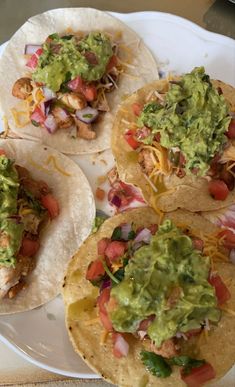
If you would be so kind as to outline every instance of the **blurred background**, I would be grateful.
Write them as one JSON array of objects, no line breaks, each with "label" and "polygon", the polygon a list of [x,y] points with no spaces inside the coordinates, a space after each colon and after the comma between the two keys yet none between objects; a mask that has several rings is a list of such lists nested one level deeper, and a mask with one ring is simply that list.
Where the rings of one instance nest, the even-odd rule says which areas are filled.
[{"label": "blurred background", "polygon": [[107,10],[124,13],[128,12],[145,11],[153,11],[168,12],[186,18],[203,27],[211,31],[219,33],[230,37],[235,38],[235,4],[226,0],[160,0],[120,0],[116,1],[100,0],[10,0],[0,0],[0,43],[2,43],[10,38],[15,31],[31,16],[53,8],[68,7],[93,7],[103,10]]}]

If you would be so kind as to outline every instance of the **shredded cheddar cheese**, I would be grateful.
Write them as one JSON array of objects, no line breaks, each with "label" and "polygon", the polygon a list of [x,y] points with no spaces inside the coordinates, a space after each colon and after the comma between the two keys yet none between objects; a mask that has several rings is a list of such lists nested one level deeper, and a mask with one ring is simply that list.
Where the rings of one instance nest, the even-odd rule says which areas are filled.
[{"label": "shredded cheddar cheese", "polygon": [[51,162],[53,166],[57,171],[65,176],[71,176],[71,174],[62,169],[58,164],[56,159],[55,156],[51,155],[47,158],[46,165],[49,165]]},{"label": "shredded cheddar cheese", "polygon": [[44,172],[48,174],[52,174],[52,171],[49,170],[41,165],[37,163],[29,156],[28,155],[28,160],[29,164],[30,164],[35,168]]},{"label": "shredded cheddar cheese", "polygon": [[3,125],[4,131],[2,137],[5,138],[8,136],[9,131],[9,127],[7,117],[4,115],[2,119],[3,119]]},{"label": "shredded cheddar cheese", "polygon": [[109,332],[106,330],[105,329],[101,335],[100,340],[100,345],[104,345],[104,344],[107,340]]},{"label": "shredded cheddar cheese", "polygon": [[13,117],[16,125],[19,128],[26,126],[30,121],[29,112],[27,111],[18,111],[14,108],[12,108],[11,111]]},{"label": "shredded cheddar cheese", "polygon": [[235,317],[235,311],[232,310],[226,307],[222,306],[220,306],[220,309],[229,314]]}]

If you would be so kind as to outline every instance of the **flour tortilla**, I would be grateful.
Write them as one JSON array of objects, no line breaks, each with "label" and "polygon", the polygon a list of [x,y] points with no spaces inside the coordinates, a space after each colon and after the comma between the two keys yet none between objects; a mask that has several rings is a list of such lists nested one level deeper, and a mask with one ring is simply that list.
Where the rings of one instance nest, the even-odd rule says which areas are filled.
[{"label": "flour tortilla", "polygon": [[[52,147],[64,153],[71,154],[76,154],[93,153],[104,150],[110,147],[111,130],[113,122],[114,115],[123,97],[128,95],[148,82],[158,79],[158,71],[154,58],[139,36],[122,22],[116,18],[105,12],[89,8],[66,8],[52,10],[35,16],[29,19],[15,34],[11,39],[4,52],[0,60],[0,76],[2,80],[0,92],[0,110],[9,120],[10,129],[18,136],[27,139],[33,140]],[[110,93],[106,94],[111,111],[103,115],[101,120],[94,127],[97,133],[97,138],[91,141],[89,141],[79,138],[77,139],[69,138],[68,134],[68,130],[58,130],[55,134],[51,135],[43,128],[39,128],[29,124],[22,128],[17,128],[11,114],[10,109],[16,106],[19,100],[12,96],[11,92],[13,85],[17,79],[23,76],[29,71],[25,65],[26,62],[23,56],[24,50],[26,44],[40,44],[44,42],[48,35],[56,32],[60,34],[65,32],[69,27],[74,31],[90,32],[99,30],[113,33],[122,31],[122,42],[132,50],[133,54],[133,62],[134,68],[128,68],[128,75],[122,75],[118,83],[118,88]]]},{"label": "flour tortilla", "polygon": [[[112,149],[116,162],[120,179],[128,183],[138,186],[141,190],[147,202],[152,206],[157,207],[164,212],[174,211],[178,208],[183,208],[193,212],[214,210],[226,207],[234,203],[235,199],[235,190],[229,193],[228,197],[223,201],[215,200],[209,195],[208,188],[208,183],[206,179],[193,176],[187,176],[180,178],[173,174],[163,178],[165,187],[169,192],[158,198],[152,187],[146,179],[142,170],[138,162],[138,154],[131,149],[124,138],[123,134],[126,130],[126,121],[135,122],[136,117],[132,111],[131,105],[136,102],[142,104],[146,103],[146,97],[156,90],[159,92],[167,92],[169,82],[165,80],[160,80],[147,85],[136,92],[123,102],[117,113],[113,129],[112,138]],[[214,86],[222,89],[224,95],[230,106],[231,111],[235,111],[235,88],[221,81],[213,80]]]},{"label": "flour tortilla", "polygon": [[[148,373],[140,360],[140,354],[141,346],[139,341],[133,338],[128,339],[130,347],[128,356],[120,359],[115,358],[112,354],[112,341],[110,337],[103,345],[99,345],[103,329],[100,323],[88,324],[91,320],[97,318],[95,307],[98,290],[85,279],[86,270],[90,262],[97,258],[97,242],[104,237],[111,237],[114,228],[122,223],[133,222],[135,226],[146,226],[158,222],[158,215],[150,208],[142,208],[125,212],[107,220],[101,227],[97,233],[89,237],[72,259],[68,267],[63,290],[63,295],[66,308],[66,323],[70,339],[75,350],[92,369],[108,381],[122,387],[143,386],[152,386],[176,387],[185,386],[181,379],[177,367],[169,378],[163,379],[155,377]],[[200,346],[199,358],[203,358],[211,363],[216,371],[217,379],[223,376],[234,365],[235,355],[235,346],[232,345],[235,331],[235,318],[228,314],[224,314],[217,329],[210,330],[207,343]],[[170,218],[178,225],[187,225],[199,234],[202,229],[211,234],[218,229],[211,223],[200,216],[186,211],[179,210],[172,213],[166,214],[166,218]],[[235,266],[228,264],[218,264],[217,269],[222,278],[229,286],[232,296],[227,307],[235,311]]]},{"label": "flour tortilla", "polygon": [[[0,300],[0,314],[5,314],[19,312],[29,310],[39,306],[47,302],[57,296],[60,292],[65,270],[68,262],[84,240],[90,233],[95,215],[95,207],[93,195],[91,189],[87,180],[80,168],[70,159],[51,148],[41,146],[34,142],[22,140],[4,140],[0,139],[0,148],[6,151],[7,156],[14,159],[16,163],[28,169],[32,177],[36,180],[44,180],[52,190],[54,195],[59,202],[60,210],[59,216],[52,221],[41,234],[39,251],[36,257],[36,267],[32,273],[27,279],[29,286],[24,290],[19,293],[17,297],[11,300],[7,299]],[[54,168],[53,163],[47,164],[48,158],[52,156],[58,166],[70,176],[63,175]]]}]

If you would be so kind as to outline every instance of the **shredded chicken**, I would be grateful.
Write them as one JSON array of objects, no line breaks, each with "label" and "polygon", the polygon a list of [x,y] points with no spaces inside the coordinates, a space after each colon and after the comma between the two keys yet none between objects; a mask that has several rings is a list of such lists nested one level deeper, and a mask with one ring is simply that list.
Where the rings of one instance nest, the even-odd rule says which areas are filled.
[{"label": "shredded chicken", "polygon": [[[11,288],[16,286],[20,281],[24,277],[25,277],[33,270],[35,266],[35,262],[31,257],[27,257],[19,256],[15,268],[9,267],[7,267],[0,265],[0,299],[1,299],[7,295]],[[22,288],[20,287],[14,289],[18,289],[18,291]],[[16,295],[15,291],[14,290],[14,295]],[[11,296],[12,298],[12,293]]]},{"label": "shredded chicken", "polygon": [[148,175],[153,171],[154,167],[153,161],[151,157],[150,151],[146,149],[144,149],[140,151],[138,157],[139,164],[140,164],[144,172]]},{"label": "shredded chicken", "polygon": [[31,84],[31,79],[26,77],[22,77],[15,82],[12,89],[12,95],[17,98],[25,100],[33,90],[33,88]]},{"label": "shredded chicken", "polygon": [[80,93],[71,92],[69,93],[64,93],[60,99],[64,104],[70,108],[77,110],[77,109],[80,110],[84,109],[87,105],[87,102],[84,96]]},{"label": "shredded chicken", "polygon": [[47,184],[43,181],[36,181],[33,179],[29,177],[27,177],[22,179],[22,186],[32,194],[36,199],[40,199],[42,195],[45,195],[49,193],[50,191],[50,190]]},{"label": "shredded chicken", "polygon": [[143,343],[145,348],[155,353],[164,357],[165,358],[170,358],[177,355],[178,353],[179,348],[178,347],[175,343],[174,339],[171,339],[165,340],[160,348],[158,348],[148,339],[147,339],[143,341]]},{"label": "shredded chicken", "polygon": [[96,138],[96,133],[92,128],[91,124],[87,124],[75,118],[75,122],[77,129],[77,133],[78,137],[80,137],[87,140],[91,140],[95,138]]},{"label": "shredded chicken", "polygon": [[64,109],[58,106],[55,106],[51,111],[51,112],[54,117],[59,128],[64,129],[68,128],[73,125],[74,121],[72,116],[66,113]]}]

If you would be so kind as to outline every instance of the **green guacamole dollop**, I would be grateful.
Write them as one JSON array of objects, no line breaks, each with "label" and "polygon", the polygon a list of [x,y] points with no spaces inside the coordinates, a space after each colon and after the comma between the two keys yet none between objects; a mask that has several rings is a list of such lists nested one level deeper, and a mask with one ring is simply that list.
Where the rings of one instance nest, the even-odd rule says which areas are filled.
[{"label": "green guacamole dollop", "polygon": [[[173,337],[178,332],[186,332],[192,329],[199,328],[206,318],[216,323],[220,317],[220,312],[217,306],[217,300],[214,289],[208,282],[210,263],[209,257],[202,256],[200,252],[193,247],[191,238],[183,234],[170,220],[166,220],[159,228],[158,232],[151,238],[150,244],[139,248],[134,254],[125,268],[124,279],[116,286],[112,288],[111,294],[117,301],[118,306],[110,315],[115,331],[135,333],[140,322],[150,316],[156,316],[147,331],[150,338],[159,348],[165,340]],[[171,295],[175,293],[176,288],[178,296],[173,302],[169,302]]]},{"label": "green guacamole dollop", "polygon": [[[79,41],[73,36],[60,37],[56,34],[51,35],[52,42],[45,42],[43,45],[43,52],[39,58],[37,67],[32,76],[36,82],[41,82],[55,92],[59,91],[61,86],[63,83],[80,76],[86,81],[96,81],[102,78],[105,73],[107,65],[113,53],[111,41],[108,36],[100,32],[92,32]],[[95,54],[97,64],[90,64],[85,55],[87,52]]]},{"label": "green guacamole dollop", "polygon": [[217,89],[211,85],[209,76],[205,74],[204,67],[199,67],[194,69],[191,73],[184,75],[178,82],[171,84],[169,91],[166,94],[165,100],[163,106],[156,102],[146,104],[140,117],[138,123],[140,127],[145,125],[152,129],[152,134],[145,142],[151,143],[153,139],[154,134],[158,132],[161,134],[160,144],[167,148],[178,147],[185,157],[186,161],[185,169],[187,174],[191,174],[191,170],[196,168],[199,176],[205,175],[209,167],[209,163],[216,153],[221,151],[226,141],[226,136],[223,134],[227,131],[231,119],[228,115],[228,106],[223,95],[219,95]]},{"label": "green guacamole dollop", "polygon": [[22,223],[18,223],[15,218],[10,218],[17,213],[17,201],[19,186],[19,181],[17,172],[14,166],[14,162],[5,156],[0,156],[0,228],[0,265],[7,266],[14,266],[16,261],[16,255],[18,252],[21,245],[22,237],[24,228]]}]

